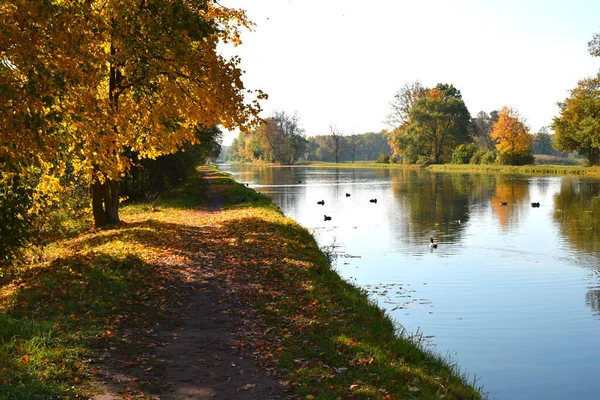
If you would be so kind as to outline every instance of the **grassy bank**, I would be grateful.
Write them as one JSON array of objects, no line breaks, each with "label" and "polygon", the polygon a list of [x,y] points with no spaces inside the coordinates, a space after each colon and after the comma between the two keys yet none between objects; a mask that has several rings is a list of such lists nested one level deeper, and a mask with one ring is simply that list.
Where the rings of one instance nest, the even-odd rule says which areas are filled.
[{"label": "grassy bank", "polygon": [[536,174],[559,175],[575,175],[600,176],[600,167],[565,166],[563,165],[533,165],[519,166],[499,165],[461,164],[442,164],[440,165],[431,165],[426,168],[431,171],[441,171],[478,172],[500,173],[519,174]]},{"label": "grassy bank", "polygon": [[[383,312],[368,300],[364,292],[345,282],[329,267],[327,259],[307,230],[285,216],[266,198],[235,182],[227,175],[205,167],[200,176],[155,204],[140,204],[123,207],[121,224],[107,229],[87,231],[76,237],[55,243],[46,250],[45,259],[23,267],[9,279],[0,283],[0,398],[72,398],[93,396],[95,373],[104,348],[126,342],[137,356],[133,362],[145,366],[153,364],[151,354],[135,350],[140,344],[123,334],[130,327],[147,327],[175,319],[184,299],[183,288],[193,275],[212,268],[218,270],[218,279],[212,281],[228,293],[232,312],[244,311],[244,334],[237,344],[243,351],[252,353],[264,368],[277,371],[297,398],[320,399],[354,398],[385,399],[478,399],[480,394],[439,357],[422,350],[411,341],[396,336],[396,328]],[[127,397],[146,397],[154,393],[153,383],[135,378]],[[217,204],[225,207],[212,210],[206,206]]]},{"label": "grassy bank", "polygon": [[299,165],[309,166],[314,167],[325,167],[348,168],[369,168],[392,169],[416,169],[423,168],[423,166],[418,164],[409,164],[387,163],[378,163],[374,161],[356,161],[355,163],[347,162],[340,163],[324,162],[309,162],[299,163]]},{"label": "grassy bank", "polygon": [[519,166],[502,165],[492,164],[434,164],[427,166],[412,164],[389,164],[370,162],[342,163],[311,162],[300,164],[301,165],[315,167],[350,168],[369,168],[392,169],[416,169],[425,168],[430,171],[449,172],[457,171],[460,172],[479,172],[496,173],[519,174],[535,174],[558,175],[573,175],[600,176],[600,167],[587,167],[575,165],[558,165],[546,164]]}]

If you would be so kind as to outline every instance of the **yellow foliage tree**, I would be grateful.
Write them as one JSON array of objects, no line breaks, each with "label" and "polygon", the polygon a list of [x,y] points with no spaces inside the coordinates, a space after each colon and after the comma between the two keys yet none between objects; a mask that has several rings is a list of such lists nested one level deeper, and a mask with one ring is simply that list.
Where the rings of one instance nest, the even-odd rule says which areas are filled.
[{"label": "yellow foliage tree", "polygon": [[[118,222],[118,182],[129,169],[132,154],[153,158],[176,151],[188,143],[199,143],[198,132],[219,124],[230,129],[255,125],[260,111],[259,100],[265,97],[260,91],[254,92],[244,89],[238,58],[225,59],[217,50],[218,43],[240,44],[239,29],[252,27],[242,10],[229,9],[212,0],[97,0],[61,1],[15,0],[0,3],[0,166],[4,176],[27,173],[33,167],[47,176],[60,176],[68,165],[87,176],[92,186],[92,206],[96,225]],[[254,99],[245,101],[253,92]]]},{"label": "yellow foliage tree", "polygon": [[514,164],[524,164],[533,160],[530,149],[532,137],[529,133],[529,128],[519,114],[517,110],[504,106],[498,114],[498,119],[494,124],[490,136],[496,143],[496,149],[498,150],[501,163]]}]

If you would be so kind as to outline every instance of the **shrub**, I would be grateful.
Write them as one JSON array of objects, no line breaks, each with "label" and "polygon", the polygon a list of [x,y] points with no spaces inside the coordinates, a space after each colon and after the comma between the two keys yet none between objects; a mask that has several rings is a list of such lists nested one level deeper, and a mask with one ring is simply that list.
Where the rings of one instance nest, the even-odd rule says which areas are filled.
[{"label": "shrub", "polygon": [[473,144],[462,144],[457,146],[454,151],[452,155],[452,164],[467,164],[470,160],[477,150],[476,146]]},{"label": "shrub", "polygon": [[389,163],[390,161],[390,156],[386,154],[380,154],[376,161],[376,163]]},{"label": "shrub", "polygon": [[472,156],[469,161],[470,164],[481,164],[483,155],[486,154],[487,150],[481,149],[479,149],[475,151],[475,152]]},{"label": "shrub", "polygon": [[496,151],[492,150],[486,152],[481,156],[481,160],[480,163],[483,164],[494,164],[496,161],[497,155]]},{"label": "shrub", "polygon": [[520,153],[498,153],[497,159],[497,163],[505,165],[526,165],[534,163],[535,159],[531,151],[527,151]]}]

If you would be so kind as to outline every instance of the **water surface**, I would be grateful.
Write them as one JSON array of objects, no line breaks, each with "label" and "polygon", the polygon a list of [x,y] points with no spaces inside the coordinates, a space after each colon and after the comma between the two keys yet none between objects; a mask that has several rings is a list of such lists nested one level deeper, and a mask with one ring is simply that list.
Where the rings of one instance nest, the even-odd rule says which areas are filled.
[{"label": "water surface", "polygon": [[[600,182],[576,177],[533,177],[486,174],[438,173],[416,170],[351,169],[222,165],[221,169],[230,173],[238,180],[271,197],[284,213],[313,231],[321,247],[336,244],[340,253],[336,268],[342,277],[365,289],[408,333],[421,333],[437,351],[455,361],[495,399],[600,399],[600,262]],[[428,245],[430,236],[440,245],[433,251]],[[540,202],[540,208],[532,208],[531,202]],[[324,215],[332,216],[330,221],[324,221]]]}]

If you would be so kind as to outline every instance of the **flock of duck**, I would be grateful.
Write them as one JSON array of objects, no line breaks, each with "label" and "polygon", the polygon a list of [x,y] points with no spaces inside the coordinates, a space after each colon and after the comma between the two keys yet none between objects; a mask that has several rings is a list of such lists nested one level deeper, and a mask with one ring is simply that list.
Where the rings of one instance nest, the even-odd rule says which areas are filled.
[{"label": "flock of duck", "polygon": [[[430,238],[429,248],[432,249],[437,249],[439,244],[435,243],[435,242],[433,237]],[[541,203],[537,202],[531,202],[531,207],[535,208],[539,208]],[[332,217],[330,216],[324,215],[324,221],[331,221]],[[318,205],[325,205],[325,200],[316,201]],[[508,206],[508,202],[504,201],[501,201],[500,204],[502,206]],[[377,199],[375,197],[374,199],[370,199],[369,202],[373,203],[377,203]],[[345,193],[345,197],[349,197],[352,195],[349,193]],[[458,222],[460,223],[460,219]]]},{"label": "flock of duck", "polygon": [[[540,203],[538,202],[532,202],[531,205],[531,207],[535,208],[539,208],[540,207]],[[500,204],[502,206],[507,206],[508,204],[509,203],[505,201],[501,201]]]},{"label": "flock of duck", "polygon": [[[324,215],[324,221],[329,221],[333,218],[330,216]],[[325,201],[323,200],[321,200],[316,202],[319,205],[325,205]],[[373,203],[377,203],[377,199],[375,197],[374,199],[370,199],[369,202]],[[345,197],[351,197],[351,194],[349,193],[345,193]]]}]

